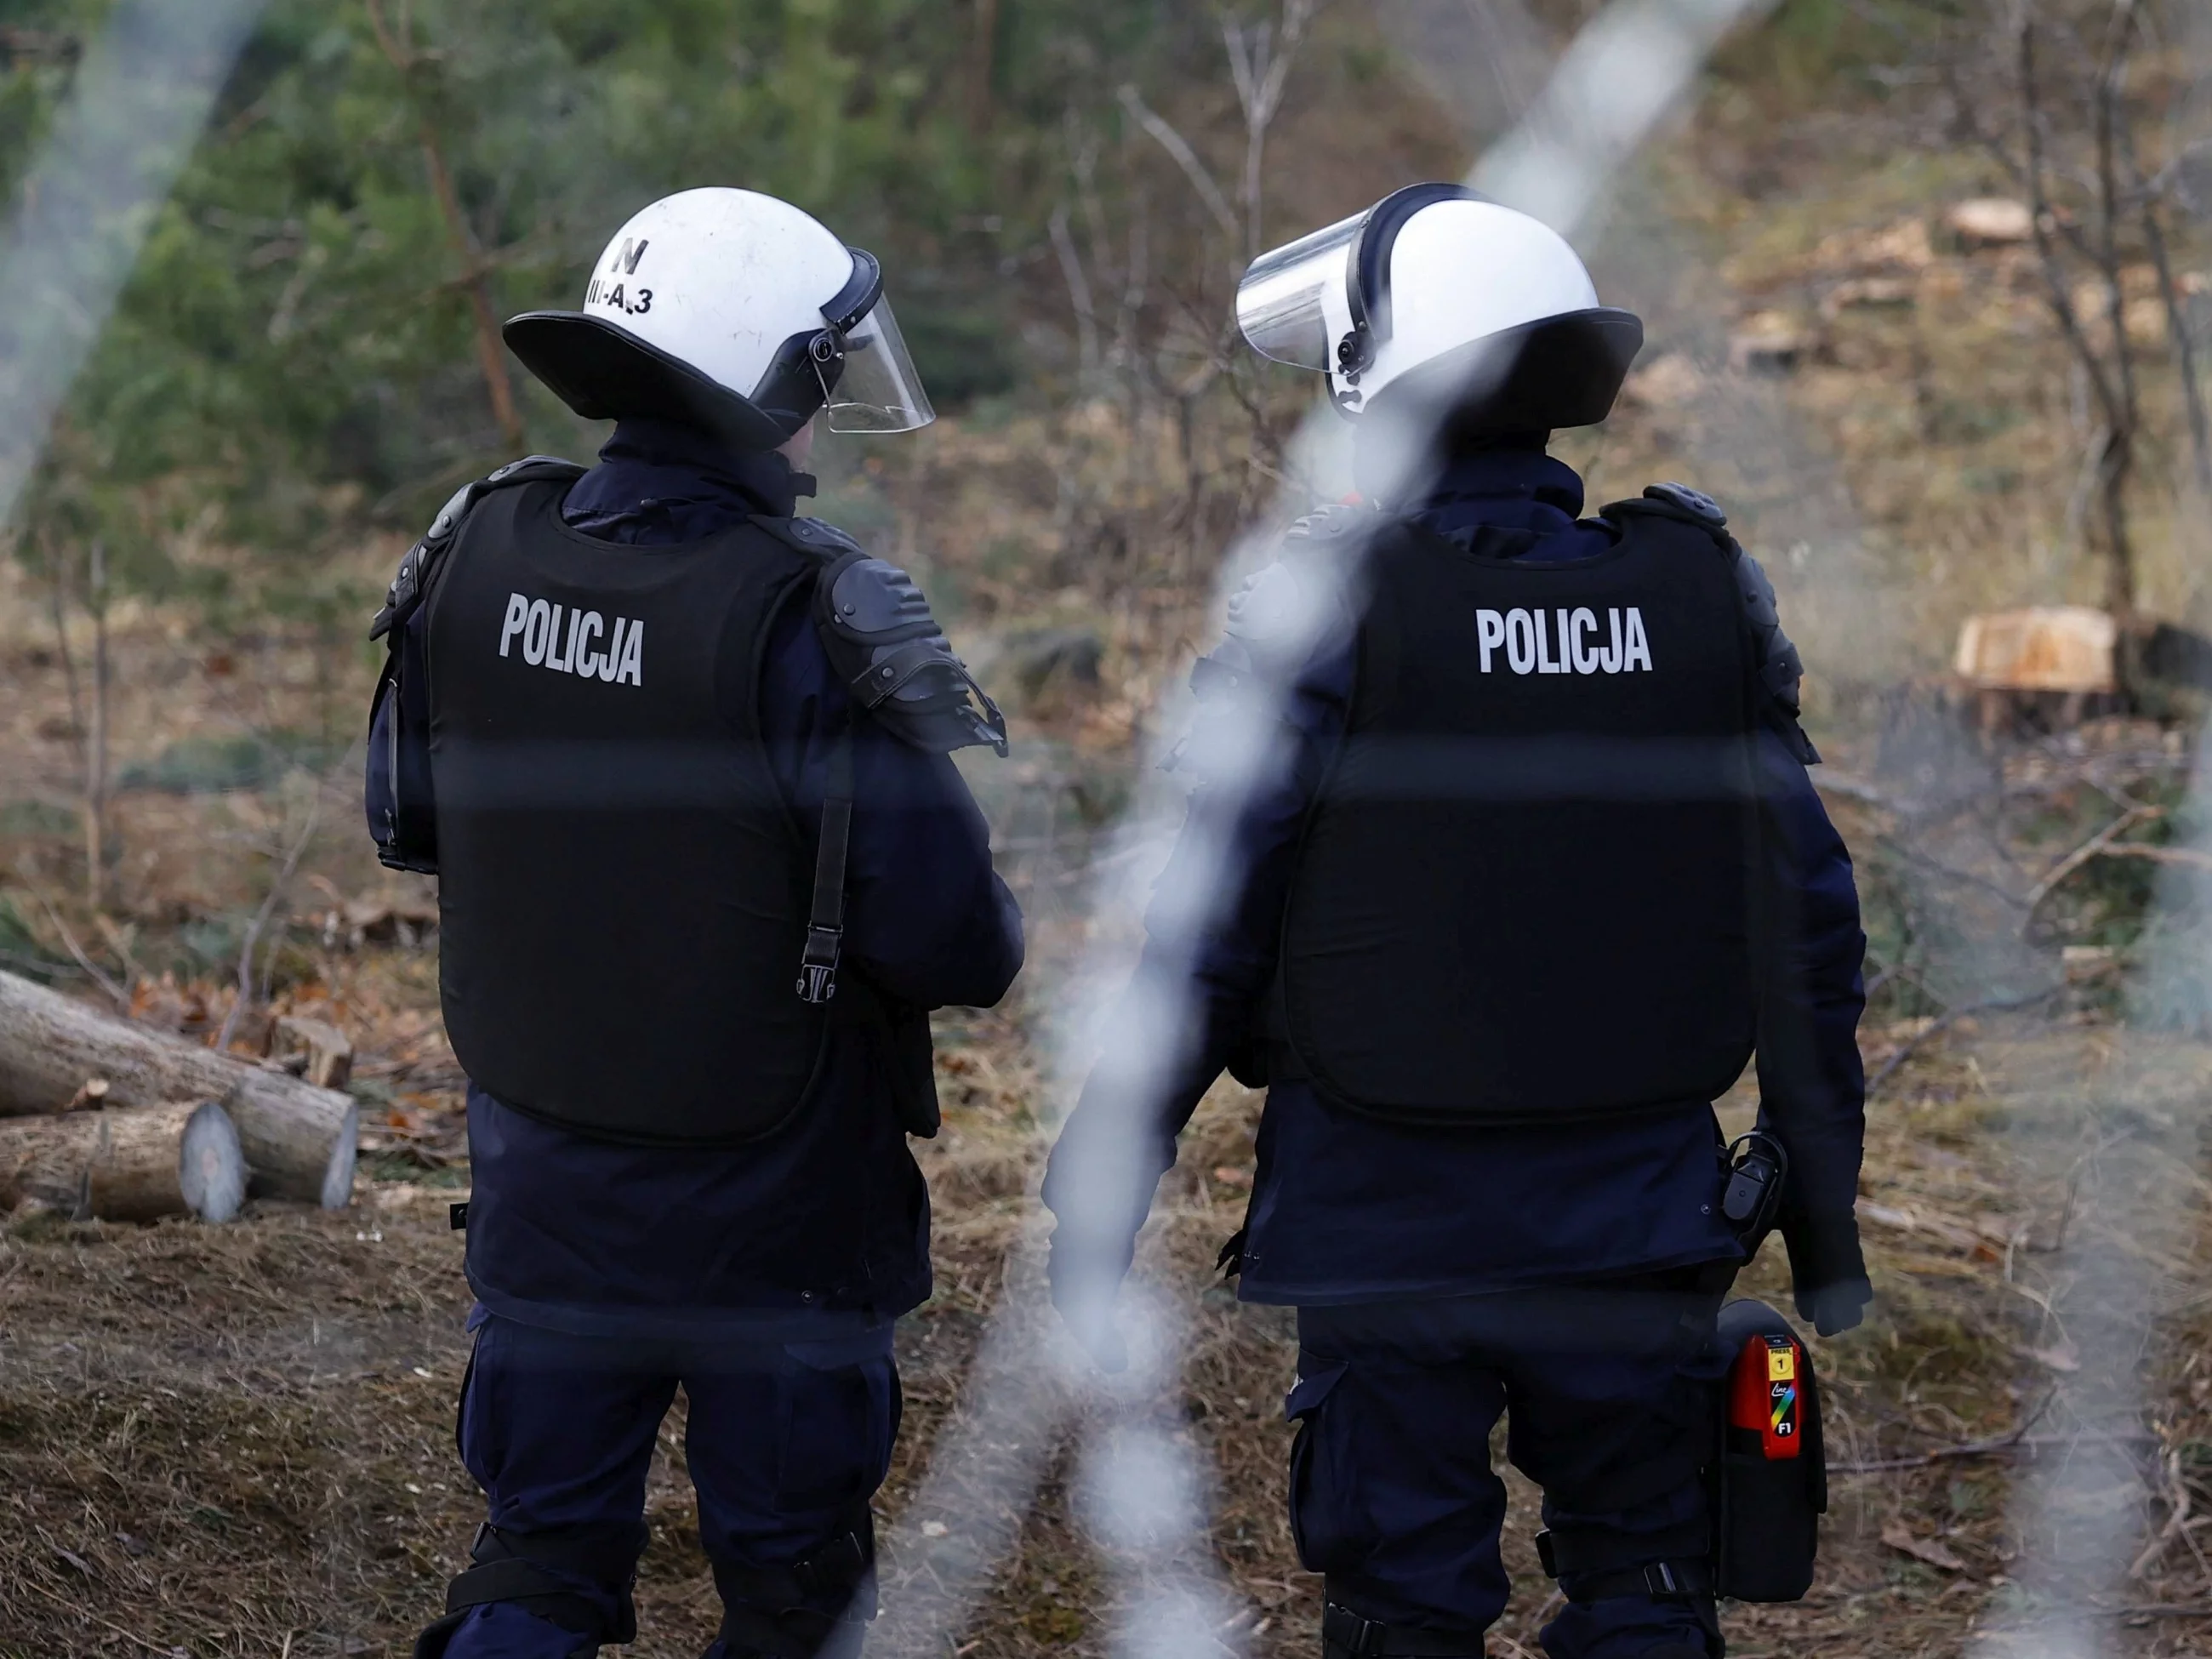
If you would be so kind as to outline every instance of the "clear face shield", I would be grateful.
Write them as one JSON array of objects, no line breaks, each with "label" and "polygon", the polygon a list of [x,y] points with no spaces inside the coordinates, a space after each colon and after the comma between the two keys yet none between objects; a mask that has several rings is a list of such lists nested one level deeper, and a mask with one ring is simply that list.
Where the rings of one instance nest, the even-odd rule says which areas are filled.
[{"label": "clear face shield", "polygon": [[934,413],[887,299],[881,299],[846,336],[843,372],[827,392],[827,423],[832,431],[888,433],[918,429],[934,420]]},{"label": "clear face shield", "polygon": [[1335,370],[1335,346],[1352,328],[1348,289],[1352,259],[1370,214],[1371,208],[1259,257],[1247,270],[1235,298],[1238,328],[1255,351],[1275,362],[1317,371]]}]

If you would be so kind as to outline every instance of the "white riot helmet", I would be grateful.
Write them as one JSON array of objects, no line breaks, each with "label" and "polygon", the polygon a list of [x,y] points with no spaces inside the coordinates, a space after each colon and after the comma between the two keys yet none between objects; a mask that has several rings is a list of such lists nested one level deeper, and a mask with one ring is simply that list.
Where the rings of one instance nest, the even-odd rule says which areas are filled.
[{"label": "white riot helmet", "polygon": [[1601,307],[1589,272],[1566,241],[1542,222],[1452,184],[1421,184],[1398,190],[1370,209],[1261,257],[1247,270],[1237,297],[1237,322],[1249,344],[1264,357],[1328,373],[1333,404],[1347,416],[1364,416],[1382,398],[1389,412],[1417,413],[1463,433],[1537,431],[1595,423],[1607,416],[1644,338],[1641,321],[1630,313]]},{"label": "white riot helmet", "polygon": [[919,428],[934,417],[885,297],[878,260],[842,243],[811,216],[776,198],[745,190],[715,187],[685,191],[649,204],[617,231],[592,272],[580,311],[525,313],[504,325],[505,342],[526,367],[580,415],[593,420],[650,415],[700,424],[742,451],[776,448],[825,407],[832,431],[893,432]]}]

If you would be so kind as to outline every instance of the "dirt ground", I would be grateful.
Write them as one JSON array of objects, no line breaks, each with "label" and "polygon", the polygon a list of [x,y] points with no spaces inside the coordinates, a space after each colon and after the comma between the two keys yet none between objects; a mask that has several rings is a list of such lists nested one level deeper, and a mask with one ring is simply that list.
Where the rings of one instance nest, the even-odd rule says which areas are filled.
[{"label": "dirt ground", "polygon": [[[468,1298],[447,1206],[467,1190],[457,1071],[436,1019],[434,913],[425,883],[382,878],[356,836],[346,771],[194,748],[211,731],[315,730],[327,678],[280,641],[213,676],[185,636],[151,615],[120,635],[122,769],[140,769],[113,808],[117,890],[99,916],[70,896],[83,870],[66,817],[0,822],[15,929],[0,945],[97,1002],[63,939],[137,985],[137,1015],[204,1038],[227,1012],[241,930],[292,838],[318,825],[270,936],[271,1007],[320,1012],[355,1034],[364,1155],[355,1206],[335,1215],[259,1203],[235,1224],[132,1227],[21,1215],[0,1228],[0,1656],[185,1655],[199,1659],[404,1654],[459,1563],[481,1510],[451,1445]],[[1863,1033],[1872,1069],[1910,1049],[1873,1100],[1863,1214],[1881,1302],[1867,1328],[1817,1348],[1828,1387],[1836,1480],[1819,1585],[1801,1606],[1729,1611],[1737,1653],[1958,1654],[1981,1638],[2031,1640],[2063,1613],[2064,1562],[2085,1538],[2121,1540],[2123,1600],[2100,1581],[2094,1622],[2142,1654],[2212,1650],[2212,1591],[2196,1516],[2212,1493],[2212,1297],[2203,1296],[2210,1047],[2126,1031],[2087,994],[1936,1030],[1886,1006]],[[1285,1393],[1296,1362],[1286,1316],[1241,1304],[1212,1276],[1213,1253],[1242,1218],[1259,1097],[1224,1084],[1200,1109],[1146,1242],[1139,1275],[1186,1329],[1179,1373],[1115,1389],[1085,1376],[1042,1307],[1035,1189],[1054,1103],[1042,1022],[1082,937],[1083,872],[1098,824],[1130,787],[1114,763],[1032,724],[1021,760],[982,777],[1002,853],[1032,921],[1033,975],[1007,1010],[939,1020],[945,1133],[918,1148],[936,1206],[936,1295],[901,1328],[907,1426],[881,1512],[887,1554],[878,1654],[986,1658],[1109,1650],[1123,1613],[1196,1587],[1212,1597],[1224,1653],[1311,1653],[1318,1583],[1297,1570],[1284,1513]],[[1162,1559],[1085,1530],[1080,1447],[1096,1430],[1155,1429],[1195,1455],[1212,1559]],[[664,1430],[640,1593],[641,1659],[696,1654],[719,1619],[682,1466],[680,1410]],[[60,678],[30,634],[0,666],[23,696],[0,720],[0,771],[17,803],[69,799]],[[1534,1496],[1516,1477],[1507,1552],[1518,1593],[1494,1650],[1533,1654],[1550,1589],[1534,1561]],[[162,767],[236,766],[219,787],[161,787]],[[1742,1286],[1778,1299],[1784,1278],[1774,1249]],[[2065,1482],[2102,1447],[2124,1455],[2083,1492]],[[2115,1376],[2141,1394],[2113,1406]]]},{"label": "dirt ground", "polygon": [[[450,1440],[467,1298],[446,1206],[465,1183],[432,1135],[371,1157],[353,1209],[331,1215],[265,1204],[228,1227],[20,1220],[0,1238],[0,1650],[14,1659],[71,1655],[398,1655],[432,1611],[481,1511]],[[2031,1634],[2051,1609],[2014,1565],[2035,1544],[2006,1503],[2012,1487],[2094,1431],[2063,1405],[2083,1363],[2053,1323],[2070,1271],[2066,1239],[2127,1218],[2084,1192],[2079,1158],[2050,1185],[2036,1159],[2060,1139],[2080,1144],[2081,1091],[2130,1066],[2126,1099],[2160,1148],[2203,1102],[2212,1050],[2167,1042],[2124,1057],[2109,1027],[2060,1023],[1975,1030],[1923,1048],[1875,1103],[1865,1215],[1882,1305],[1868,1328],[1818,1349],[1828,1380],[1835,1491],[1818,1588],[1802,1606],[1730,1611],[1736,1653],[1960,1653],[1979,1631]],[[1038,1071],[1020,1011],[946,1021],[940,1068],[948,1126],[921,1153],[938,1211],[936,1296],[901,1328],[908,1429],[881,1509],[889,1558],[880,1651],[908,1651],[901,1610],[945,1598],[931,1547],[1012,1532],[974,1607],[947,1632],[960,1656],[1103,1650],[1111,1601],[1138,1592],[1091,1548],[1070,1498],[1077,1425],[1121,1407],[1052,1367],[1029,1420],[1053,1437],[1033,1460],[1037,1497],[999,1518],[963,1500],[1007,1502],[981,1467],[939,1470],[920,1520],[910,1510],[928,1467],[988,1389],[978,1350],[994,1317],[1053,1344],[1036,1273]],[[1224,1084],[1201,1109],[1147,1243],[1144,1275],[1187,1314],[1190,1342],[1164,1415],[1210,1470],[1214,1563],[1231,1592],[1224,1651],[1310,1652],[1317,1584],[1297,1571],[1283,1516],[1284,1392],[1295,1354],[1280,1311],[1243,1307],[1210,1281],[1210,1255],[1240,1218],[1258,1098]],[[2167,1547],[2145,1552],[2136,1601],[2100,1613],[2135,1651],[2195,1651],[2212,1644],[2212,1601],[2185,1506],[2212,1452],[2201,1351],[2203,1175],[2186,1167],[2182,1202],[2154,1237],[2130,1229],[2168,1293],[2142,1365],[2152,1394],[2139,1429],[2142,1485],[2104,1520]],[[641,1659],[696,1653],[718,1617],[682,1468],[679,1412],[664,1429],[640,1592]],[[1508,1553],[1520,1593],[1496,1648],[1533,1652],[1548,1588],[1534,1568],[1532,1494],[1516,1479]],[[427,992],[424,951],[367,951],[353,966],[362,1001]],[[422,1046],[398,1018],[362,1045],[368,1074]],[[452,1107],[443,1093],[402,1109],[434,1127]],[[2093,1157],[2129,1133],[2106,1114]],[[1771,1255],[1746,1288],[1779,1290]],[[1876,1064],[1905,1033],[1878,1033],[1868,1045]]]}]

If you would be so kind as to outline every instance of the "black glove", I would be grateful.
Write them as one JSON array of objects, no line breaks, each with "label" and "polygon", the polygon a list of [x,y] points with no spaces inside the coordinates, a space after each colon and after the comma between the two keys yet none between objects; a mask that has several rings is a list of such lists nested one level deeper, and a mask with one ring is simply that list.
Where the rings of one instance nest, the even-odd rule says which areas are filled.
[{"label": "black glove", "polygon": [[1127,1366],[1127,1345],[1113,1312],[1120,1287],[1133,1258],[1134,1237],[1080,1237],[1072,1233],[1069,1223],[1063,1219],[1055,1226],[1048,1261],[1048,1275],[1053,1304],[1068,1328],[1102,1372],[1120,1373]]},{"label": "black glove", "polygon": [[1801,1318],[1811,1321],[1820,1336],[1834,1336],[1859,1325],[1874,1296],[1863,1256],[1855,1213],[1847,1210],[1820,1214],[1784,1213],[1780,1224],[1791,1265],[1796,1307]]}]

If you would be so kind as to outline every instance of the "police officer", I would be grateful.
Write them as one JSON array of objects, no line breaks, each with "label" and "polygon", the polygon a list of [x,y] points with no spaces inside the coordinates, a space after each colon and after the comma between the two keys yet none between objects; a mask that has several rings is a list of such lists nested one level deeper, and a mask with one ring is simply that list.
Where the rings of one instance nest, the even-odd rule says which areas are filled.
[{"label": "police officer", "polygon": [[[1238,299],[1246,337],[1263,355],[1328,372],[1369,503],[1309,514],[1231,606],[1226,638],[1193,677],[1200,709],[1182,759],[1201,775],[1153,908],[1139,981],[1053,1154],[1054,1297],[1103,1365],[1121,1358],[1110,1304],[1175,1137],[1224,1066],[1268,1085],[1247,1225],[1232,1249],[1243,1299],[1299,1310],[1290,1505],[1303,1564],[1324,1576],[1328,1659],[1477,1656],[1508,1595],[1498,1539],[1506,1502],[1487,1444],[1504,1414],[1510,1460],[1544,1489],[1545,1559],[1565,1600],[1541,1638],[1553,1659],[1719,1659],[1705,1468],[1718,1412],[1715,1310],[1747,1243],[1724,1213],[1725,1152],[1711,1106],[1756,1053],[1763,1123],[1788,1158],[1780,1211],[1801,1313],[1829,1334],[1856,1324],[1869,1295],[1853,1213],[1863,1137],[1861,928],[1850,860],[1808,781],[1795,651],[1779,630],[1770,586],[1708,499],[1669,485],[1584,518],[1582,481],[1546,450],[1551,431],[1604,419],[1643,337],[1634,316],[1603,307],[1573,251],[1546,226],[1453,185],[1418,185],[1254,264]],[[1279,765],[1208,751],[1236,730],[1290,734]],[[1164,1064],[1146,1054],[1165,1007],[1189,1013]]]},{"label": "police officer", "polygon": [[690,1403],[684,1450],[725,1618],[711,1656],[850,1659],[875,1608],[870,1498],[885,1475],[900,1412],[891,1322],[929,1293],[927,1194],[904,1137],[936,1128],[927,1010],[996,1002],[1021,964],[1020,915],[992,867],[986,824],[947,753],[1004,741],[1003,721],[949,647],[914,583],[829,525],[793,514],[814,428],[893,433],[932,419],[871,258],[784,202],[738,189],[694,189],[653,204],[621,228],[593,269],[580,311],[518,316],[505,329],[509,348],[580,415],[617,422],[592,471],[532,457],[459,492],[405,560],[376,629],[390,644],[373,722],[368,814],[384,861],[440,876],[443,1011],[466,1074],[473,1191],[465,1212],[475,1345],[459,1406],[459,1452],[487,1495],[488,1517],[416,1659],[572,1659],[629,1639],[647,1475],[662,1418],[680,1383]]}]

